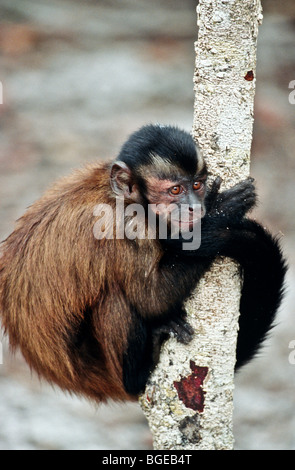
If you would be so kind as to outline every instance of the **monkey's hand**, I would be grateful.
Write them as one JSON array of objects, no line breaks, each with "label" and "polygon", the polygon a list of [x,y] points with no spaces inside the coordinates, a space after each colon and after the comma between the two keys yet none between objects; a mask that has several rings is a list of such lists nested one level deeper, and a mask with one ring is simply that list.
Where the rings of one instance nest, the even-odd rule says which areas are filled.
[{"label": "monkey's hand", "polygon": [[246,213],[252,209],[256,202],[256,195],[254,183],[254,179],[250,177],[240,182],[231,188],[222,192],[219,192],[220,186],[222,181],[220,177],[217,177],[213,183],[207,196],[205,203],[208,216],[213,217],[223,218],[227,224],[228,220],[233,221],[240,221],[246,214]]},{"label": "monkey's hand", "polygon": [[201,257],[214,257],[217,255],[222,254],[227,246],[231,244],[232,240],[232,228],[241,225],[246,214],[254,205],[256,201],[255,189],[252,177],[242,181],[231,188],[220,193],[219,189],[221,181],[219,177],[213,184],[208,196],[209,198],[209,209],[206,214],[201,223],[201,245],[196,252],[196,256]]}]

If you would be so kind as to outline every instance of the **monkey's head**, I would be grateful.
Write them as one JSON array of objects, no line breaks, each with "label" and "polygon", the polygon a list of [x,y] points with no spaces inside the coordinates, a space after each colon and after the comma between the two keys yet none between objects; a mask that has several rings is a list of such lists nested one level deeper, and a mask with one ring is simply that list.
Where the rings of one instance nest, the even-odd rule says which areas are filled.
[{"label": "monkey's head", "polygon": [[204,202],[206,190],[207,169],[204,161],[191,135],[184,131],[172,126],[147,125],[132,134],[123,146],[116,161],[111,166],[111,185],[115,195],[123,197],[128,201],[144,205],[145,207],[149,204],[152,210],[172,226],[177,226],[182,233],[190,230],[205,214]]}]

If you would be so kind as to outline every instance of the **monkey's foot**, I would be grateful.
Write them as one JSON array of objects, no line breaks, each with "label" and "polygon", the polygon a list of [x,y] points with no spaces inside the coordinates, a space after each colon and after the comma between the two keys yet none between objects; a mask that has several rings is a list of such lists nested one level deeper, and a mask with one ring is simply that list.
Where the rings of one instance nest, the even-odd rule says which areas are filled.
[{"label": "monkey's foot", "polygon": [[194,330],[188,322],[180,318],[176,320],[172,320],[167,324],[160,326],[155,332],[157,337],[161,336],[164,334],[175,336],[178,341],[182,343],[187,344],[192,340],[194,334]]},{"label": "monkey's foot", "polygon": [[177,340],[178,341],[184,344],[188,344],[193,338],[194,333],[194,329],[191,326],[187,321],[182,319],[178,319],[177,322],[173,320],[169,323],[170,331],[176,338]]}]

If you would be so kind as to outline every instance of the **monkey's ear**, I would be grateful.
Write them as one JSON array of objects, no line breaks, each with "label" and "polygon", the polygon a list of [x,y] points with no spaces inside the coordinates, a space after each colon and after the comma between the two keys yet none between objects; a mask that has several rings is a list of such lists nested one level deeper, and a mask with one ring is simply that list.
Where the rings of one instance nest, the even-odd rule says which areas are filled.
[{"label": "monkey's ear", "polygon": [[115,194],[119,196],[130,197],[132,190],[131,175],[131,171],[125,163],[121,161],[117,161],[112,164],[110,175],[110,180],[111,186]]}]

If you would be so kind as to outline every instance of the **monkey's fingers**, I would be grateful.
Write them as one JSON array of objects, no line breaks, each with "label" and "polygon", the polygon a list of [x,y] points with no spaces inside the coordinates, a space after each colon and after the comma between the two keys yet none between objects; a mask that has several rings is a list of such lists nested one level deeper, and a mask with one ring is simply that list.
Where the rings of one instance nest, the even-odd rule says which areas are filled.
[{"label": "monkey's fingers", "polygon": [[232,221],[240,221],[245,215],[248,212],[255,206],[257,198],[255,187],[253,183],[254,179],[250,177],[234,185],[233,187],[218,194],[212,205],[210,212],[210,216],[223,218],[225,223],[229,219]]},{"label": "monkey's fingers", "polygon": [[248,211],[252,209],[255,204],[257,199],[255,187],[253,183],[254,179],[250,177],[240,182],[231,188],[221,193],[219,197],[220,199],[219,203],[222,210],[226,212],[231,212],[231,214],[239,217],[243,217]]},{"label": "monkey's fingers", "polygon": [[210,211],[214,205],[215,202],[218,196],[220,188],[222,181],[222,179],[219,175],[213,182],[207,195],[205,203],[207,211],[211,212]]},{"label": "monkey's fingers", "polygon": [[218,192],[220,188],[222,182],[222,178],[219,176],[217,176],[213,182],[211,187],[211,191],[216,192]]}]

